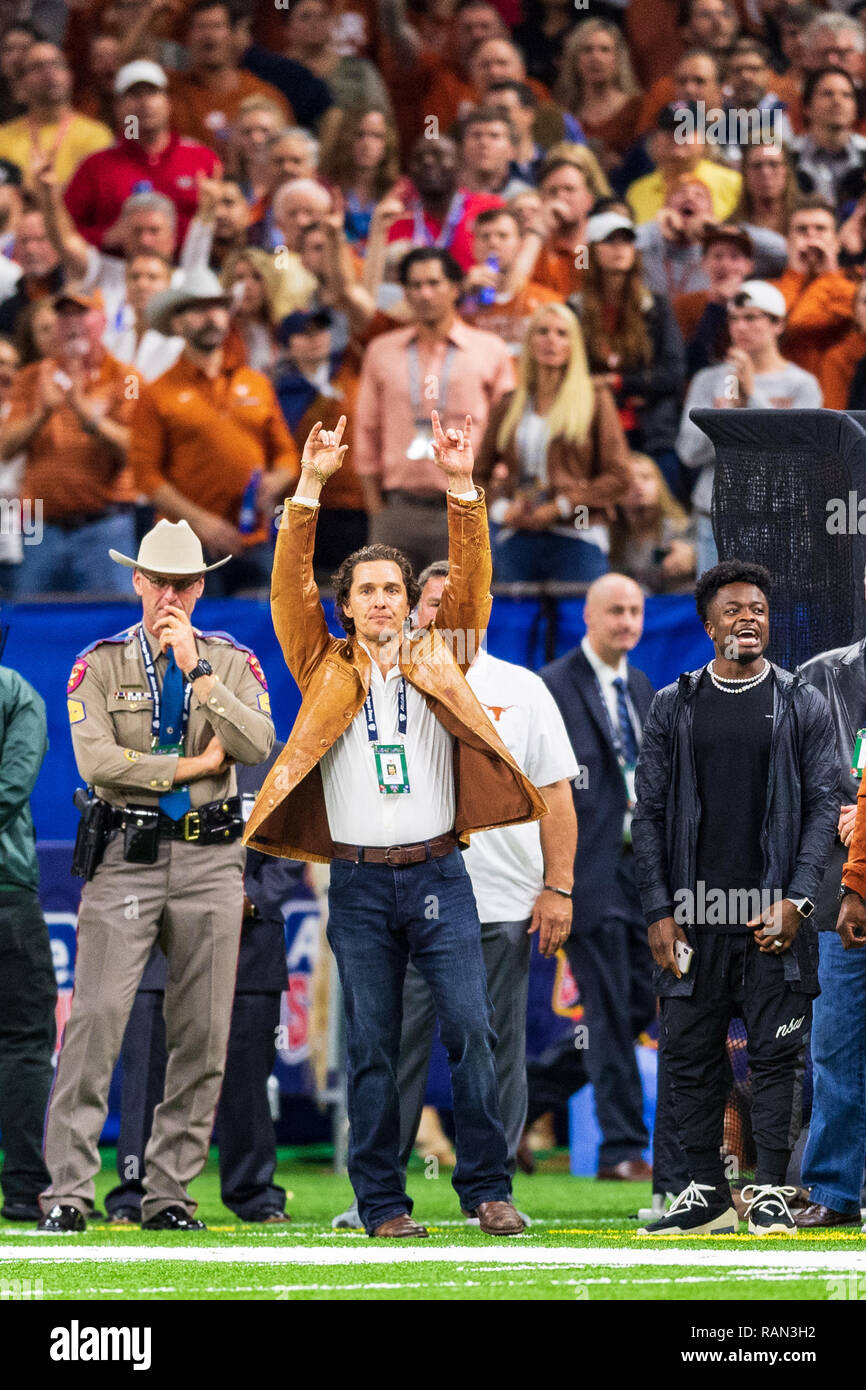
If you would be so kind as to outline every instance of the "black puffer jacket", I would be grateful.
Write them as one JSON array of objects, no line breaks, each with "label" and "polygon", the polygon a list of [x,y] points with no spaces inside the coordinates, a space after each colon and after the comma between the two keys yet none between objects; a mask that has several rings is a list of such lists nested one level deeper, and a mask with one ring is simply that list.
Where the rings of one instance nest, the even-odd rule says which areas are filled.
[{"label": "black puffer jacket", "polygon": [[[779,888],[785,897],[816,899],[835,835],[840,803],[840,784],[836,736],[827,702],[819,692],[800,677],[774,665],[774,724],[769,766],[767,806],[761,838],[764,864],[761,888],[772,893]],[[696,894],[696,852],[701,809],[698,797],[692,738],[695,693],[703,670],[699,668],[657,693],[647,715],[636,773],[637,806],[631,828],[643,910],[648,924],[674,915],[675,893],[685,888]],[[798,930],[792,949],[783,954],[785,978],[804,993],[817,994],[817,933],[810,918]],[[654,986],[661,996],[689,996],[694,988],[694,970],[678,980],[671,971],[655,967]],[[701,939],[691,926],[685,928],[690,945],[698,952]],[[731,815],[736,815],[736,787],[731,787]]]}]

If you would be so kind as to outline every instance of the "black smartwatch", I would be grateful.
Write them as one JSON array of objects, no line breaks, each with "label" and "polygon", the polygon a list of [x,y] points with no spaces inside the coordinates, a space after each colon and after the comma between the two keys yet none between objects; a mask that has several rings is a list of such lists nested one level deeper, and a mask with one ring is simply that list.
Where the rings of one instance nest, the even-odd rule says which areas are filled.
[{"label": "black smartwatch", "polygon": [[201,676],[213,674],[213,669],[210,663],[204,658],[200,658],[196,665],[187,673],[185,678],[188,682],[192,683]]},{"label": "black smartwatch", "polygon": [[842,883],[840,886],[838,894],[838,901],[841,903],[847,895],[861,896],[854,889]]}]

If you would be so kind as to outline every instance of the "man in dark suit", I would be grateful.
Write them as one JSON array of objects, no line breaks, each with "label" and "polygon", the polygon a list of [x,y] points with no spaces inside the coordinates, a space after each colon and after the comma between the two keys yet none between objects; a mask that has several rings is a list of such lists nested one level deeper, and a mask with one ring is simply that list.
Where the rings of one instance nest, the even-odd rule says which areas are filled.
[{"label": "man in dark suit", "polygon": [[587,631],[581,645],[540,671],[561,711],[581,770],[573,785],[579,830],[575,867],[573,929],[565,950],[581,996],[588,1041],[580,1059],[594,1088],[596,1112],[602,1135],[598,1172],[599,1179],[649,1181],[652,1171],[641,1156],[649,1141],[643,1118],[642,1088],[634,1053],[634,1040],[655,1016],[655,1001],[651,983],[652,964],[634,870],[630,826],[634,797],[634,773],[643,722],[655,690],[644,673],[628,664],[627,655],[639,642],[643,630],[644,597],[637,583],[613,572],[592,583],[587,593],[584,616]]}]

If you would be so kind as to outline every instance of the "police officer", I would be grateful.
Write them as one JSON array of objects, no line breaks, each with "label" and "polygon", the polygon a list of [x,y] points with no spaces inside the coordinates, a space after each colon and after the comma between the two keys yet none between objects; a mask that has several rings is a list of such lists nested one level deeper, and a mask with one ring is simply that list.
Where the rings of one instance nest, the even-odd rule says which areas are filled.
[{"label": "police officer", "polygon": [[137,560],[110,550],[113,560],[133,569],[133,586],[142,601],[142,621],[84,651],[74,664],[68,685],[68,707],[77,766],[107,814],[104,856],[82,892],[73,1003],[62,1046],[46,1127],[45,1156],[52,1184],[41,1196],[43,1232],[82,1231],[94,1205],[94,1176],[100,1166],[98,1142],[105,1116],[110,1082],[134,996],[154,944],[158,939],[168,959],[165,1005],[167,1060],[165,1088],[146,1151],[142,1227],[154,1230],[201,1230],[187,1187],[204,1166],[225,1063],[243,910],[241,817],[232,762],[259,763],[271,749],[274,736],[265,676],[254,654],[225,633],[203,634],[191,625],[192,611],[204,588],[205,563],[200,542],[186,522],[161,522],[142,539]]},{"label": "police officer", "polygon": [[[244,874],[245,901],[235,994],[224,1077],[216,1120],[222,1202],[243,1221],[274,1224],[290,1220],[284,1210],[286,1190],[273,1182],[277,1159],[275,1132],[267,1098],[267,1083],[275,1062],[281,996],[288,984],[283,905],[296,894],[305,867],[298,861],[276,858],[248,848]],[[153,951],[138,990],[126,1030],[121,1054],[123,1081],[116,1167],[122,1181],[105,1196],[105,1207],[110,1223],[131,1224],[140,1222],[145,1148],[151,1130],[153,1113],[164,1086],[166,1058],[163,1007],[168,962],[157,945]],[[276,740],[269,757],[256,767],[237,767],[238,790],[245,804],[252,805],[269,770],[284,745]]]}]

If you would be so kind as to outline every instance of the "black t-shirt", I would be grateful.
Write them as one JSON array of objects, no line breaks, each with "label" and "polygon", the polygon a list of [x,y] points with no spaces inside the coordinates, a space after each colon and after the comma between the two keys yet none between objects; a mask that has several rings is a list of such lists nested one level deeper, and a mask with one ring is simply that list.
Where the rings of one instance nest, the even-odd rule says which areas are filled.
[{"label": "black t-shirt", "polygon": [[741,930],[763,905],[753,890],[760,890],[763,868],[761,833],[766,806],[770,751],[773,728],[774,682],[772,674],[751,689],[730,694],[716,689],[705,670],[698,685],[693,723],[693,745],[701,816],[697,846],[694,926],[709,930]]}]

